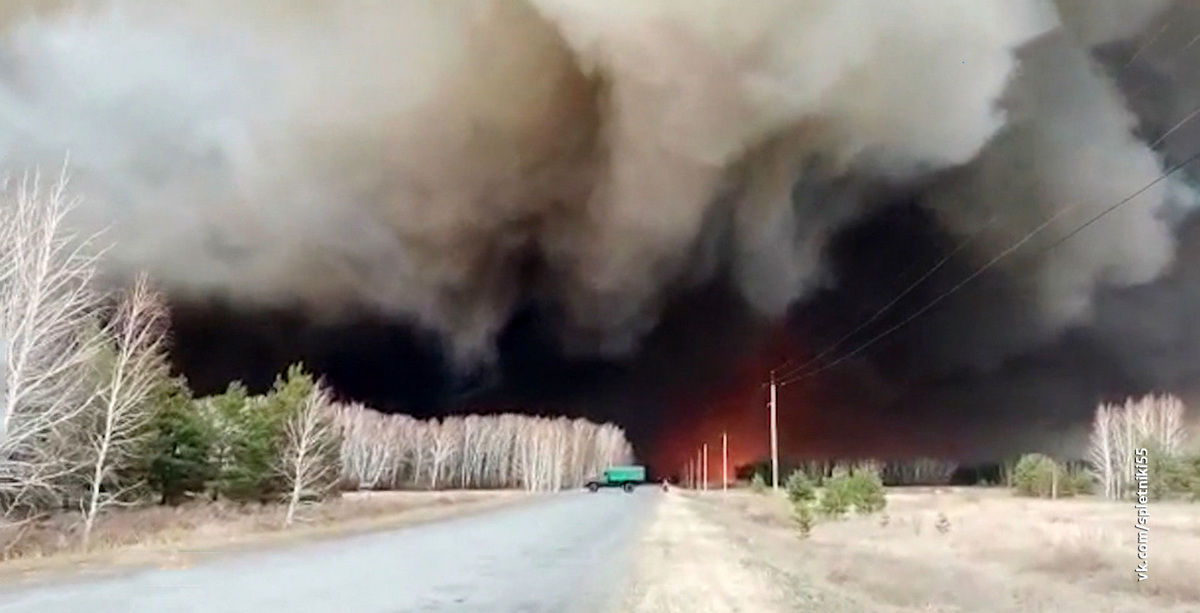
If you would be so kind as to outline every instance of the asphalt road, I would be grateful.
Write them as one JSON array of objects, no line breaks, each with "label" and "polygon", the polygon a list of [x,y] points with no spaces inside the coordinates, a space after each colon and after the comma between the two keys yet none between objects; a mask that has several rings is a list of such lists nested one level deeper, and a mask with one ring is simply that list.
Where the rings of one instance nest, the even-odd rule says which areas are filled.
[{"label": "asphalt road", "polygon": [[28,588],[0,588],[0,612],[59,613],[219,612],[290,613],[513,612],[586,613],[607,611],[616,604],[629,581],[629,568],[637,538],[662,496],[654,488],[645,486],[632,495],[615,490],[563,494],[538,503],[397,530],[245,554],[214,556],[189,569],[153,570],[83,582],[60,582]]}]

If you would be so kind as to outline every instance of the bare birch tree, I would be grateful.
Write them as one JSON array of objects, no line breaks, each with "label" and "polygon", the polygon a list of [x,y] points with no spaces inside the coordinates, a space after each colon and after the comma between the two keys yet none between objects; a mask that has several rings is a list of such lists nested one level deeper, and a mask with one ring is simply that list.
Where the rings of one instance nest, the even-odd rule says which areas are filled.
[{"label": "bare birch tree", "polygon": [[1185,409],[1183,403],[1176,397],[1169,395],[1144,396],[1131,404],[1127,401],[1126,411],[1135,421],[1135,427],[1142,445],[1154,445],[1162,454],[1177,455],[1183,451],[1187,441],[1184,420]]},{"label": "bare birch tree", "polygon": [[36,177],[0,194],[0,354],[4,355],[0,370],[0,499],[6,515],[62,499],[61,478],[74,468],[53,448],[67,422],[78,416],[91,401],[85,374],[104,338],[94,319],[101,298],[91,287],[98,256],[90,241],[71,234],[64,225],[74,203],[65,195],[65,178],[45,192]]},{"label": "bare birch tree", "polygon": [[1134,489],[1134,450],[1143,447],[1152,448],[1154,453],[1173,455],[1181,453],[1188,443],[1185,423],[1185,407],[1178,398],[1168,395],[1148,395],[1138,399],[1128,398],[1123,405],[1102,405],[1098,407],[1093,422],[1089,452],[1093,474],[1104,486],[1105,495],[1110,498],[1121,499]]},{"label": "bare birch tree", "polygon": [[340,445],[334,420],[335,416],[332,400],[324,387],[318,384],[303,402],[285,421],[283,433],[283,447],[279,460],[278,470],[287,487],[288,503],[283,526],[289,526],[293,523],[298,507],[307,496],[323,499],[336,488],[341,468],[338,456]]},{"label": "bare birch tree", "polygon": [[121,297],[107,330],[110,340],[96,358],[98,388],[87,419],[81,420],[86,449],[83,459],[83,476],[87,493],[81,504],[84,523],[82,542],[87,547],[97,515],[105,508],[121,501],[124,494],[137,483],[121,483],[119,472],[135,455],[154,411],[150,403],[156,390],[170,375],[166,351],[167,311],[161,295],[153,289],[146,277],[141,275]]},{"label": "bare birch tree", "polygon": [[1104,496],[1111,499],[1120,497],[1119,486],[1117,477],[1120,465],[1114,450],[1116,443],[1114,429],[1114,419],[1118,414],[1116,408],[1102,404],[1097,407],[1090,436],[1090,461],[1094,477],[1102,484]]},{"label": "bare birch tree", "polygon": [[438,489],[440,478],[447,465],[456,455],[455,441],[456,433],[460,419],[448,417],[440,421],[435,420],[429,421],[429,439],[430,443],[429,460],[430,467],[429,472],[429,489]]},{"label": "bare birch tree", "polygon": [[461,429],[461,458],[459,470],[460,478],[459,486],[466,489],[470,484],[479,482],[483,466],[483,455],[485,450],[479,426],[481,417],[474,415],[469,415],[463,419]]},{"label": "bare birch tree", "polygon": [[341,449],[343,481],[355,489],[372,489],[390,487],[397,477],[405,447],[396,440],[396,434],[387,416],[367,409],[358,403],[337,407],[336,418],[341,430]]}]

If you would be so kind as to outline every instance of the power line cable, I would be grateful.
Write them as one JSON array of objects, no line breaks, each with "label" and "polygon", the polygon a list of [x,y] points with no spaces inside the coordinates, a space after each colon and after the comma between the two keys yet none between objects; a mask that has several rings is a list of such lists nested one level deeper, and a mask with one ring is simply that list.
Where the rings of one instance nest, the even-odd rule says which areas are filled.
[{"label": "power line cable", "polygon": [[[996,218],[994,213],[986,225],[958,245],[949,255],[938,262],[928,271],[882,307],[872,314],[869,318],[841,337],[814,357],[791,369],[787,366],[797,360],[791,357],[770,371],[773,375],[786,368],[787,372],[780,375],[779,379],[784,380],[795,376],[822,359],[879,318],[924,281],[947,263],[949,259],[969,243],[984,229],[991,225]],[[1114,79],[1118,81],[1146,49],[1154,45],[1170,26],[1169,21],[1138,48],[1120,69]],[[1148,147],[1154,150],[1172,134],[1200,115],[1200,106],[1165,132]],[[1031,232],[1039,233],[1067,212],[1078,207],[1078,203],[1061,210]],[[1107,209],[1096,217],[1057,241],[1045,250],[1053,248],[1108,213]],[[1183,47],[1179,52],[1185,51],[1200,39],[1198,34],[1193,40]],[[1017,246],[1023,245],[1031,236],[1026,235]],[[1122,206],[1127,201],[1123,201],[1111,208]],[[1164,174],[1150,186],[1165,178]],[[819,367],[818,371],[824,370],[830,365]],[[1175,167],[1168,172],[1172,173],[1179,168]],[[989,267],[995,262],[990,262],[984,265]],[[1144,191],[1140,189],[1134,197]],[[1005,251],[1001,257],[1012,251]],[[834,362],[840,362],[846,356]],[[1184,166],[1191,161],[1184,161]]]},{"label": "power line cable", "polygon": [[812,358],[785,373],[779,375],[779,379],[786,379],[806,369],[840,347],[851,338],[876,321],[926,280],[934,274],[971,243],[995,222],[997,216],[993,214],[986,224],[977,229],[965,239],[961,241],[949,252],[923,274],[885,304],[878,309],[867,319],[841,337],[834,343]]},{"label": "power line cable", "polygon": [[[1067,212],[1077,207],[1078,204],[1063,208],[950,288],[910,315],[832,362],[807,373],[795,375],[778,383],[783,386],[808,378],[835,366],[855,356],[884,338],[904,327],[981,275],[1034,238]],[[1200,159],[1200,149],[1197,152],[1162,173],[1156,178],[1120,201],[1104,209],[1045,248],[1039,254],[1043,254],[1057,247],[1117,209],[1133,200],[1193,162]]]}]

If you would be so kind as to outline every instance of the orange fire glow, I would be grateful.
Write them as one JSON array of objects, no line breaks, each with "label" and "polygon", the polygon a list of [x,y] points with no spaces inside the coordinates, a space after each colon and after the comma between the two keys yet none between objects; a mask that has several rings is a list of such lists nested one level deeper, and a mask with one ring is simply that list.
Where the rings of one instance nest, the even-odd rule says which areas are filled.
[{"label": "orange fire glow", "polygon": [[[668,408],[669,422],[652,456],[652,460],[658,471],[667,474],[684,475],[688,462],[696,461],[702,445],[708,444],[708,474],[710,482],[720,483],[722,467],[722,434],[728,435],[729,478],[734,479],[737,468],[767,457],[769,453],[769,424],[764,376],[789,357],[799,355],[788,345],[789,335],[781,330],[778,334],[768,335],[770,342],[752,358],[736,365],[725,380],[678,401],[677,405]],[[789,394],[787,410],[789,422],[803,421],[798,414],[804,405],[794,395]]]},{"label": "orange fire glow", "polygon": [[[668,419],[650,458],[656,472],[683,478],[690,462],[696,462],[702,445],[708,444],[708,482],[720,484],[722,467],[722,433],[728,434],[730,479],[736,475],[736,468],[769,459],[769,420],[767,380],[770,371],[792,357],[794,365],[809,359],[789,343],[789,335],[781,329],[751,358],[736,366],[723,381],[697,386],[697,392],[665,409]],[[934,427],[916,427],[904,414],[891,412],[885,403],[863,401],[862,390],[847,389],[845,381],[828,385],[813,378],[801,384],[779,388],[778,394],[778,432],[781,464],[800,458],[825,459],[906,457],[916,455],[954,456],[958,452],[953,439]]]}]

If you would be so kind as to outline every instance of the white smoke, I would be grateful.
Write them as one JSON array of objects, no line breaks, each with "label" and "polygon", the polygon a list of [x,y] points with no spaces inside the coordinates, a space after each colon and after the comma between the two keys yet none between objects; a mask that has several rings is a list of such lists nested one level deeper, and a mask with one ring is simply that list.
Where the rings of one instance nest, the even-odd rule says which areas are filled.
[{"label": "white smoke", "polygon": [[1055,216],[1057,220],[1036,236],[1029,246],[1002,265],[1018,272],[1041,307],[1042,323],[1050,330],[1088,318],[1093,294],[1099,285],[1127,286],[1148,282],[1162,273],[1174,255],[1173,229],[1161,212],[1161,204],[1191,194],[1174,192],[1172,183],[1160,183],[1132,203],[1113,212],[1104,223],[1089,227],[1081,238],[1055,245],[1059,238],[1092,217],[1157,179],[1162,172],[1159,157],[1133,135],[1136,122],[1113,84],[1101,76],[1084,51],[1069,45],[1064,36],[1051,36],[1024,50],[1023,72],[1013,83],[1005,102],[1009,123],[975,160],[929,196],[931,204],[941,212],[948,226],[967,234],[984,229],[985,255],[996,254]]},{"label": "white smoke", "polygon": [[[1006,219],[984,244],[993,249],[1065,201],[1105,206],[1158,172],[1158,159],[1129,133],[1131,120],[1114,89],[1094,68],[1086,49],[1134,26],[1123,4],[1007,0],[878,2],[873,0],[813,0],[798,4],[764,0],[463,0],[458,2],[318,0],[271,5],[230,0],[171,2],[108,0],[8,20],[0,36],[0,160],[9,168],[58,163],[69,152],[77,190],[86,196],[87,224],[112,227],[114,270],[147,269],[179,293],[263,304],[304,304],[319,314],[364,305],[440,330],[462,355],[483,355],[518,304],[536,298],[564,309],[564,340],[587,351],[624,352],[651,328],[670,293],[730,270],[749,302],[775,316],[820,280],[821,249],[832,232],[866,208],[855,187],[879,181],[918,181],[947,170],[955,179],[929,199],[952,230],[970,232],[989,210]],[[1081,242],[1034,266],[1048,327],[1085,317],[1095,285],[1138,283],[1154,277],[1173,256],[1170,228],[1153,213],[1167,195],[1162,189],[1118,224],[1137,238],[1136,246]],[[1071,38],[1057,35],[1062,14]]]}]

